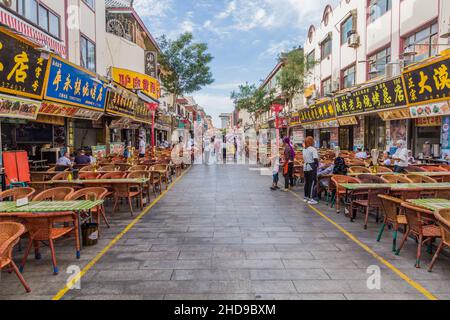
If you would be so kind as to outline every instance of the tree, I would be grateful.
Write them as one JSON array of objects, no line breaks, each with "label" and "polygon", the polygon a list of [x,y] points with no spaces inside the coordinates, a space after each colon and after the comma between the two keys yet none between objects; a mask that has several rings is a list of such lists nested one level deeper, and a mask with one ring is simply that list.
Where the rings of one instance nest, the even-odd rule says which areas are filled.
[{"label": "tree", "polygon": [[[280,55],[280,59],[284,64],[277,80],[282,92],[284,97],[289,104],[289,109],[293,111],[293,103],[295,96],[304,93],[305,83],[305,78],[308,73],[308,70],[314,65],[310,65],[311,62],[307,63],[305,57],[303,48],[298,48],[300,49],[295,49],[288,53]],[[314,62],[311,64],[316,64]]]},{"label": "tree", "polygon": [[238,110],[244,110],[248,112],[254,127],[256,127],[256,117],[258,113],[263,112],[269,110],[274,100],[274,90],[268,90],[264,87],[258,87],[254,84],[245,83],[244,85],[240,85],[238,91],[233,91],[231,94],[231,98],[235,105]]},{"label": "tree", "polygon": [[207,52],[209,47],[204,43],[195,43],[192,33],[183,33],[178,39],[174,40],[167,39],[164,35],[158,39],[162,52],[159,58],[159,61],[164,71],[161,74],[161,80],[163,85],[173,96],[173,105],[175,108],[178,97],[201,90],[205,86],[213,83],[214,81],[209,64],[213,60],[213,56]]}]

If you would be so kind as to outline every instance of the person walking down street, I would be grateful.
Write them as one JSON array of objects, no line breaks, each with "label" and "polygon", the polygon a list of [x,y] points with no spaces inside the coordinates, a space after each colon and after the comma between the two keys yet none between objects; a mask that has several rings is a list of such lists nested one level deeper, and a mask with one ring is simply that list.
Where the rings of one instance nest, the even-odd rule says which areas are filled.
[{"label": "person walking down street", "polygon": [[294,164],[295,152],[293,147],[288,137],[287,137],[283,139],[284,151],[284,162],[283,173],[285,180],[285,187],[282,191],[287,192],[289,189],[289,187],[293,188],[294,184],[294,180],[293,175]]},{"label": "person walking down street", "polygon": [[406,142],[402,140],[398,140],[396,144],[398,149],[392,157],[392,158],[395,162],[394,163],[394,172],[397,173],[404,173],[406,169],[407,169],[409,165],[408,158],[409,158],[408,151],[406,147]]},{"label": "person walking down street", "polygon": [[314,205],[318,203],[315,199],[317,192],[317,174],[319,163],[319,157],[317,149],[314,146],[314,137],[307,137],[305,141],[305,148],[303,151],[304,164],[305,184],[305,196],[304,201],[309,204]]}]

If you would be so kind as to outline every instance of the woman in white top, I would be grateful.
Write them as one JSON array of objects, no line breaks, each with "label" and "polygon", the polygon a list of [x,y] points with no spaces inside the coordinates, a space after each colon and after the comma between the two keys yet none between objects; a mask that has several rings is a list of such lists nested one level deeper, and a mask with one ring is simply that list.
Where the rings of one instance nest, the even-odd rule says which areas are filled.
[{"label": "woman in white top", "polygon": [[305,148],[303,151],[304,166],[305,182],[305,196],[304,201],[309,204],[314,205],[318,203],[315,199],[317,195],[317,174],[319,163],[319,157],[317,149],[314,146],[314,137],[307,137],[305,140]]},{"label": "woman in white top", "polygon": [[400,141],[397,141],[397,150],[393,156],[394,164],[394,172],[399,173],[403,173],[408,166],[409,166],[408,159],[408,150],[406,147],[406,142],[402,140],[398,140]]}]

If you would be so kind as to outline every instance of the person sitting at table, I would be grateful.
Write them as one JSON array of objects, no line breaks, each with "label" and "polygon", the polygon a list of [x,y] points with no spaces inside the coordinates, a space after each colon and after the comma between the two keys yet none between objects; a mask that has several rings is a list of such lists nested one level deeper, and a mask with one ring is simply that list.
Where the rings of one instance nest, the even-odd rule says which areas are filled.
[{"label": "person sitting at table", "polygon": [[355,156],[356,159],[363,159],[363,160],[367,159],[367,153],[363,151],[364,150],[360,147],[358,147],[357,150],[357,152]]},{"label": "person sitting at table", "polygon": [[86,165],[91,164],[91,160],[89,156],[87,155],[86,154],[84,150],[80,150],[79,154],[75,157],[74,163],[77,165]]},{"label": "person sitting at table", "polygon": [[72,167],[72,161],[71,163],[69,152],[65,152],[62,157],[61,157],[57,160],[55,170],[58,171],[63,171],[67,169]]},{"label": "person sitting at table", "polygon": [[391,166],[392,164],[392,162],[390,156],[390,152],[386,151],[384,151],[383,154],[382,164],[385,166]]},{"label": "person sitting at table", "polygon": [[416,161],[413,155],[411,150],[408,150],[408,163],[411,165],[416,163]]},{"label": "person sitting at table", "polygon": [[396,146],[397,144],[397,150],[393,156],[392,158],[395,162],[394,163],[394,172],[398,173],[402,173],[406,171],[404,170],[407,169],[409,165],[408,160],[408,151],[406,147],[406,142],[402,140],[398,140]]}]

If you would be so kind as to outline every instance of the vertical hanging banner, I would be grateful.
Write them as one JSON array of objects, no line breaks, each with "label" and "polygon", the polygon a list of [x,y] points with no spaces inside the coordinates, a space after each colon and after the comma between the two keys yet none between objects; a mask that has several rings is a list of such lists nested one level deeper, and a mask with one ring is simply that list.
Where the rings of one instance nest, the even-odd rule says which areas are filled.
[{"label": "vertical hanging banner", "polygon": [[432,59],[430,62],[407,69],[403,74],[403,81],[406,92],[407,101],[409,106],[415,106],[426,103],[450,100],[450,55],[449,55],[435,59]]},{"label": "vertical hanging banner", "polygon": [[152,51],[147,51],[145,54],[145,74],[149,75],[150,77],[157,78],[157,53]]},{"label": "vertical hanging banner", "polygon": [[42,99],[45,75],[47,69],[48,61],[43,58],[38,50],[30,43],[10,32],[0,28],[0,92],[16,95],[39,100]]}]

